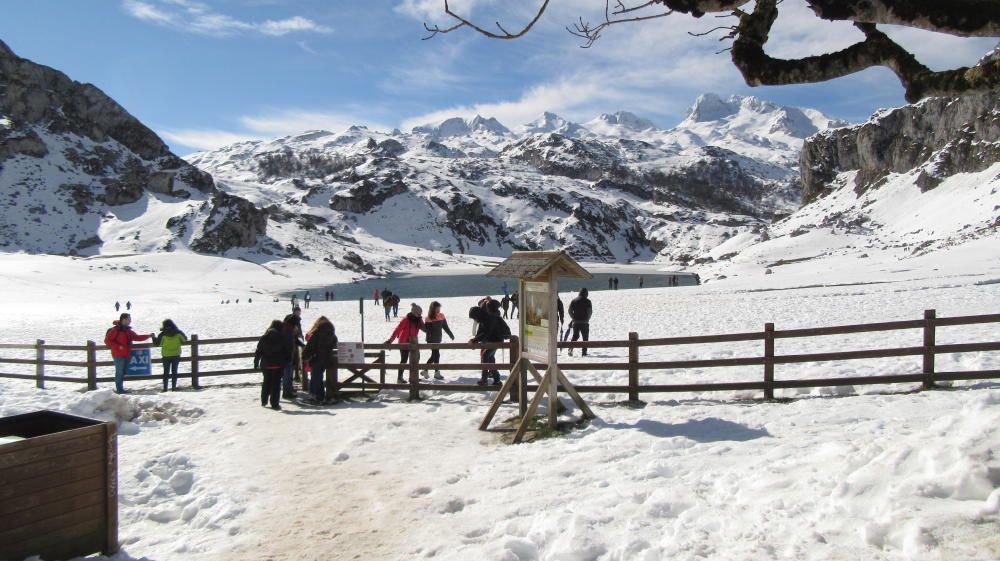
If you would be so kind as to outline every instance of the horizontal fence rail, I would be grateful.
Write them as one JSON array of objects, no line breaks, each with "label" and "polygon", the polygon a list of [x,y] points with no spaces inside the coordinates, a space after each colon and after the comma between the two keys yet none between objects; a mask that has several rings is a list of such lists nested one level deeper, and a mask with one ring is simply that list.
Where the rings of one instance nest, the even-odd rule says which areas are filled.
[{"label": "horizontal fence rail", "polygon": [[[943,381],[1000,379],[1000,370],[935,372],[934,358],[940,354],[1000,351],[1000,341],[936,345],[936,328],[979,324],[1000,323],[1000,313],[937,319],[935,310],[926,310],[923,319],[821,327],[776,330],[769,322],[760,332],[751,332],[643,339],[633,332],[624,340],[560,342],[559,349],[628,349],[627,361],[608,360],[560,363],[563,371],[627,372],[629,382],[624,385],[593,384],[575,386],[579,392],[627,394],[630,401],[638,401],[641,393],[736,391],[763,391],[765,399],[773,399],[775,389],[784,389],[906,383],[920,383],[926,390]],[[411,399],[419,399],[419,391],[452,392],[495,391],[495,387],[456,382],[430,383],[420,381],[419,370],[426,369],[457,372],[489,369],[510,370],[520,356],[520,345],[516,335],[510,342],[498,343],[364,343],[365,358],[374,362],[352,363],[338,362],[335,352],[325,381],[329,393],[364,392],[394,389],[408,390]],[[100,383],[115,381],[112,376],[98,376],[98,369],[114,366],[112,360],[98,360],[97,353],[105,353],[109,348],[89,340],[86,345],[52,345],[39,340],[34,344],[0,344],[0,365],[35,366],[35,373],[0,373],[0,378],[36,381],[37,387],[44,388],[46,382],[86,384],[91,391]],[[191,370],[180,375],[197,388],[201,378],[247,375],[260,371],[251,367],[204,370],[206,366],[222,361],[253,360],[256,337],[215,338],[203,339],[194,334],[184,345],[190,352],[179,360]],[[923,345],[881,349],[865,349],[779,355],[775,353],[775,340],[796,339],[905,330],[922,330]],[[922,357],[921,371],[863,376],[777,380],[774,375],[774,365],[911,357]],[[730,358],[644,361],[640,359],[641,348],[749,342],[762,341],[762,355]],[[763,366],[763,377],[748,381],[663,384],[641,384],[640,372],[656,371]],[[509,361],[494,363],[468,362],[427,365],[419,362],[419,351],[442,350],[477,350],[502,349],[509,352]],[[46,352],[81,353],[83,361],[46,358]],[[240,345],[251,350],[209,354],[208,349],[222,345]],[[407,362],[389,362],[385,353],[398,350],[410,351]],[[78,376],[46,372],[46,367],[75,368],[81,372]],[[152,374],[147,376],[127,376],[127,381],[162,380],[162,375]],[[34,358],[6,356],[10,351],[34,351]],[[407,374],[394,383],[386,377],[394,371]],[[153,344],[143,343],[133,348],[154,348]],[[545,369],[545,364],[535,364],[537,370]],[[156,358],[151,363],[162,364],[162,358]]]}]

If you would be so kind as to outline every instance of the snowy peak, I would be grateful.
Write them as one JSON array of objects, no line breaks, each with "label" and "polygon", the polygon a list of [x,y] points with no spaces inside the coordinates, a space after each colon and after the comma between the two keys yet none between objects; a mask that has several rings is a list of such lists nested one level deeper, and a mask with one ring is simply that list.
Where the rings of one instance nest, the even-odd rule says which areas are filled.
[{"label": "snowy peak", "polygon": [[624,111],[618,111],[612,114],[603,114],[591,121],[587,123],[586,127],[600,131],[617,128],[635,132],[641,132],[657,128],[655,124],[647,119],[638,116],[630,112]]},{"label": "snowy peak", "polygon": [[589,132],[578,124],[564,119],[556,114],[549,112],[544,112],[536,119],[519,127],[520,134],[540,134],[555,133],[570,137],[575,137]]},{"label": "snowy peak", "polygon": [[499,136],[509,135],[511,131],[493,117],[485,118],[477,114],[474,118],[467,120],[460,117],[453,117],[435,124],[428,124],[414,127],[411,132],[425,134],[437,138],[446,138],[471,135],[478,132],[482,132]]},{"label": "snowy peak", "polygon": [[844,126],[845,122],[829,118],[816,111],[783,106],[754,97],[733,95],[725,100],[713,93],[705,93],[698,97],[677,129],[725,131],[764,138],[778,137],[804,139],[822,130],[833,127]]}]

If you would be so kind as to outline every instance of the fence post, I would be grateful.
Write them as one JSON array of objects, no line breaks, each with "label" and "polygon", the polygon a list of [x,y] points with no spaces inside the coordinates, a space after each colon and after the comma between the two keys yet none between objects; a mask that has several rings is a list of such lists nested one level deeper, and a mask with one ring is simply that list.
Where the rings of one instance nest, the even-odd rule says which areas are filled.
[{"label": "fence post", "polygon": [[383,347],[380,351],[379,359],[382,365],[379,370],[379,381],[380,387],[386,383],[386,366],[385,368],[386,360],[386,351]]},{"label": "fence post", "polygon": [[190,339],[191,347],[191,372],[192,388],[199,389],[199,338],[197,334],[193,334]]},{"label": "fence post", "polygon": [[518,364],[520,357],[520,348],[518,336],[512,335],[509,342],[510,364],[517,367],[510,371],[510,376],[516,376],[515,383],[510,388],[509,399],[514,403],[520,403],[520,397],[521,377],[519,373],[522,367]]},{"label": "fence post", "polygon": [[765,388],[764,386],[765,399],[770,400],[774,400],[774,323],[765,323],[764,334],[764,378]]},{"label": "fence post", "polygon": [[639,380],[639,376],[638,363],[639,359],[638,336],[638,332],[630,332],[628,335],[628,359],[629,363],[628,382],[628,401],[634,404],[639,403],[639,394],[638,390]]},{"label": "fence post", "polygon": [[97,374],[96,345],[94,341],[90,341],[88,340],[86,344],[87,348],[86,352],[87,374],[87,383],[88,391],[92,391],[97,389]]},{"label": "fence post", "polygon": [[[339,378],[338,374],[339,364],[339,353],[335,347],[330,354],[330,360],[326,375],[325,386],[326,384],[325,392],[328,400],[339,392]],[[362,346],[362,361],[364,357],[364,352]]]},{"label": "fence post", "polygon": [[935,386],[934,378],[935,370],[935,343],[936,335],[935,330],[936,310],[930,309],[924,311],[923,344],[924,349],[923,360],[923,389],[933,389]]},{"label": "fence post", "polygon": [[36,387],[40,389],[44,389],[44,367],[45,351],[44,349],[45,341],[39,338],[36,342]]},{"label": "fence post", "polygon": [[417,343],[417,337],[412,337],[409,341],[409,400],[414,401],[419,400],[419,392],[417,387],[418,381],[419,359]]}]

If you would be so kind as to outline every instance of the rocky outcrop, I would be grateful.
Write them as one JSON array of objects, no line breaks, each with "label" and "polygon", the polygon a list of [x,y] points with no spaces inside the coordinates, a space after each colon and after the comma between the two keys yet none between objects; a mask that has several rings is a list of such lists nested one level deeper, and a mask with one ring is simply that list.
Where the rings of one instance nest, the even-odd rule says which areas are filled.
[{"label": "rocky outcrop", "polygon": [[257,208],[247,200],[218,191],[212,198],[210,214],[204,225],[201,234],[190,243],[191,250],[207,253],[223,253],[233,248],[256,246],[258,239],[266,234],[267,212]]},{"label": "rocky outcrop", "polygon": [[[59,71],[19,57],[0,41],[0,169],[4,169],[0,191],[10,197],[0,201],[0,233],[7,238],[5,246],[27,251],[64,254],[97,253],[106,242],[97,235],[104,222],[119,216],[131,218],[131,211],[119,212],[114,207],[140,202],[145,198],[158,197],[166,202],[191,201],[167,221],[167,232],[175,238],[165,246],[155,246],[159,232],[135,232],[114,240],[134,251],[171,250],[175,241],[185,236],[188,222],[204,223],[198,238],[191,241],[191,249],[219,254],[235,247],[253,247],[266,228],[266,214],[245,200],[219,191],[211,175],[194,167],[171,152],[164,141],[94,85],[77,83]],[[306,160],[305,165],[316,167],[317,162]],[[29,217],[24,213],[24,208],[33,209]],[[73,214],[73,220],[58,217]]]},{"label": "rocky outcrop", "polygon": [[1000,159],[1000,91],[952,98],[930,98],[916,104],[877,113],[866,123],[853,127],[825,131],[807,139],[800,157],[803,203],[808,203],[824,193],[838,173],[857,170],[856,189],[859,194],[876,185],[889,174],[916,171],[918,184],[924,189],[932,189],[944,178],[958,173],[982,171]]}]

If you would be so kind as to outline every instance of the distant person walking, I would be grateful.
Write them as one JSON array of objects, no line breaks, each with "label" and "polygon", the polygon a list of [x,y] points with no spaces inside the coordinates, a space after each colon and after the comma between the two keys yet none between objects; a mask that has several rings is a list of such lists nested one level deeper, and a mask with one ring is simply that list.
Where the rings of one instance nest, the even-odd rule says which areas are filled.
[{"label": "distant person walking", "polygon": [[[592,304],[588,297],[589,292],[586,288],[582,288],[579,293],[578,297],[571,301],[569,308],[569,312],[572,322],[571,324],[573,328],[572,339],[575,343],[582,334],[583,341],[589,341],[589,321],[592,315]],[[583,357],[587,355],[587,348],[583,346],[582,353]],[[568,353],[573,356],[573,349],[571,348]]]},{"label": "distant person walking", "polygon": [[380,301],[380,296],[381,296],[380,292],[377,288],[373,290],[373,297],[375,305],[379,305]]},{"label": "distant person walking", "polygon": [[[386,344],[391,344],[396,341],[403,345],[409,344],[411,339],[418,339],[420,331],[424,331],[425,327],[422,317],[422,309],[416,304],[412,302],[410,312],[400,321],[388,340],[387,339]],[[400,364],[405,364],[409,360],[410,352],[409,348],[400,348]],[[403,384],[407,382],[403,379],[403,369],[399,368],[397,374],[397,383]]]},{"label": "distant person walking", "polygon": [[[481,321],[476,335],[469,342],[474,344],[483,343],[497,343],[505,341],[511,337],[510,328],[500,313],[500,302],[491,299],[487,306],[487,314]],[[499,371],[494,368],[487,368],[482,371],[478,385],[487,385],[490,376],[494,385],[500,385],[501,380]],[[486,364],[495,364],[496,348],[481,350],[481,363]]]},{"label": "distant person walking", "polygon": [[302,353],[302,359],[310,364],[311,370],[309,382],[310,392],[315,400],[321,404],[325,402],[325,373],[329,366],[332,353],[336,346],[337,338],[333,324],[328,318],[322,316],[316,320],[306,337],[307,341]]},{"label": "distant person walking", "polygon": [[[437,301],[433,301],[430,305],[429,310],[424,322],[427,343],[441,343],[443,339],[443,333],[447,333],[451,340],[456,339],[449,327],[445,316],[441,311],[441,304]],[[428,378],[428,371],[431,365],[438,365],[440,362],[440,349],[432,349],[430,356],[426,364],[427,368],[420,373],[424,378]],[[434,378],[438,380],[444,379],[439,370],[435,369]]]},{"label": "distant person walking", "polygon": [[619,284],[619,279],[618,277],[614,277],[614,290],[618,290]]},{"label": "distant person walking", "polygon": [[511,312],[510,317],[515,319],[515,317],[519,318],[519,293],[515,293],[510,296],[511,302]]},{"label": "distant person walking", "polygon": [[171,319],[165,319],[162,323],[159,334],[153,336],[153,343],[160,347],[163,364],[163,392],[168,391],[168,377],[171,382],[170,386],[171,390],[176,391],[178,378],[178,370],[181,354],[181,347],[188,339],[185,333],[179,329]]},{"label": "distant person walking", "polygon": [[263,377],[261,392],[261,406],[267,406],[269,402],[273,410],[281,410],[279,401],[284,367],[291,359],[291,347],[284,333],[283,321],[273,320],[267,330],[258,341],[254,358],[254,369],[262,369]]},{"label": "distant person walking", "polygon": [[121,303],[116,301],[115,304],[115,308],[116,312],[119,312],[121,307]]},{"label": "distant person walking", "polygon": [[382,304],[384,308],[386,322],[391,321],[390,317],[392,310],[392,299],[393,295],[390,291],[386,291],[382,293]]},{"label": "distant person walking", "polygon": [[391,300],[392,309],[394,318],[398,318],[398,310],[400,302],[400,298],[397,294],[393,294]]},{"label": "distant person walking", "polygon": [[131,310],[132,305],[130,301],[127,301],[126,304],[126,310],[129,311]]},{"label": "distant person walking", "polygon": [[503,312],[502,317],[506,319],[508,316],[508,311],[511,304],[511,299],[506,293],[500,302],[501,304],[501,308]]},{"label": "distant person walking", "polygon": [[309,309],[311,301],[311,295],[310,291],[306,291],[303,301],[304,301],[304,307],[305,309]]},{"label": "distant person walking", "polygon": [[121,313],[119,319],[113,322],[113,326],[107,330],[104,341],[105,345],[109,347],[115,367],[115,379],[116,393],[121,394],[126,393],[124,386],[124,378],[132,348],[133,342],[149,340],[153,334],[139,335],[131,328],[131,317],[129,313]]},{"label": "distant person walking", "polygon": [[640,289],[643,288],[644,283],[644,279],[642,275],[641,277],[640,275],[638,283]]},{"label": "distant person walking", "polygon": [[293,294],[292,298],[291,299],[291,306],[293,310],[299,307],[299,304],[297,294]]},{"label": "distant person walking", "polygon": [[564,323],[565,315],[565,311],[563,303],[561,299],[557,293],[557,317],[558,323],[560,327],[560,334]]},{"label": "distant person walking", "polygon": [[612,290],[613,288],[613,277],[609,277],[608,280],[608,290]]}]

